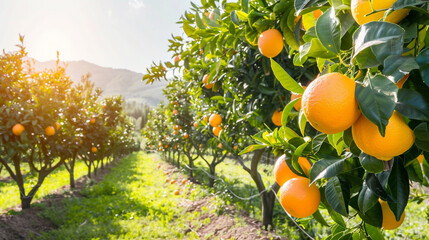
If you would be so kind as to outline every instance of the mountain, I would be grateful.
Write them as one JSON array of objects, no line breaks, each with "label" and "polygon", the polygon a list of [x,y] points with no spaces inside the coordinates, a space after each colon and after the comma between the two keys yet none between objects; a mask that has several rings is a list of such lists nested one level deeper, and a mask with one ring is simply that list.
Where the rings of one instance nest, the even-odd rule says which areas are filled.
[{"label": "mountain", "polygon": [[[67,64],[66,71],[71,78],[73,82],[78,82],[84,74],[90,73],[91,75],[90,79],[95,85],[103,90],[103,96],[122,95],[128,103],[134,101],[138,103],[144,102],[151,106],[156,106],[162,100],[167,100],[162,94],[163,87],[167,85],[167,81],[159,82],[155,82],[151,85],[147,85],[142,82],[143,74],[124,69],[117,69],[98,66],[98,65],[81,60],[82,61],[68,61],[64,63]],[[36,60],[34,66],[36,70],[42,70],[52,68],[56,65],[55,61],[40,62]]]}]

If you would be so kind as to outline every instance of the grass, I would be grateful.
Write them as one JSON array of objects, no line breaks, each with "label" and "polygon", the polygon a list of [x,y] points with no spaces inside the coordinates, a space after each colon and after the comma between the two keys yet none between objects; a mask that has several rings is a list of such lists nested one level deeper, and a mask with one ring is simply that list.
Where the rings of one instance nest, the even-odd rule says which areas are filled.
[{"label": "grass", "polygon": [[[59,189],[64,186],[69,184],[69,174],[65,167],[61,166],[49,175],[45,180],[33,199],[33,201],[41,198],[49,194],[55,193]],[[3,212],[4,210],[21,204],[19,190],[16,182],[11,179],[7,182],[0,182],[0,196],[8,196],[6,197],[0,197],[0,212]],[[75,168],[75,180],[83,176],[87,173],[87,169],[85,164],[81,161],[77,161]],[[32,186],[38,182],[36,176],[28,175],[25,179],[25,188],[28,193]],[[29,169],[27,164],[23,164],[23,174],[29,174]],[[2,178],[10,176],[4,168],[1,173]]]},{"label": "grass", "polygon": [[[82,192],[85,198],[72,198],[64,199],[61,207],[45,208],[42,214],[60,228],[46,233],[39,239],[174,239],[183,238],[188,227],[187,223],[194,221],[202,212],[186,212],[184,207],[179,204],[186,199],[195,199],[205,195],[204,190],[192,184],[172,184],[164,182],[167,177],[162,170],[157,168],[158,162],[150,159],[154,156],[145,156],[141,153],[136,153],[120,161],[116,167],[112,169],[110,173],[106,175],[100,183],[86,188]],[[191,231],[185,236],[189,239],[194,239],[198,237]],[[174,195],[174,191],[180,189],[180,195]],[[202,211],[212,211],[210,207]],[[178,178],[176,173],[173,178]],[[193,187],[197,190],[192,192]]]}]

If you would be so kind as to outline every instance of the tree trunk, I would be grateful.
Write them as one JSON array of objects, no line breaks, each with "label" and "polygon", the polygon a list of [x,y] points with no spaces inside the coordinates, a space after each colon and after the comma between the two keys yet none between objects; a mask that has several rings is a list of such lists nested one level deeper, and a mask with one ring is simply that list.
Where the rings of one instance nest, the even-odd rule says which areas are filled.
[{"label": "tree trunk", "polygon": [[92,179],[90,178],[92,178],[91,173],[91,167],[92,165],[90,161],[88,165],[87,164],[88,170],[88,178]]},{"label": "tree trunk", "polygon": [[209,167],[210,171],[209,181],[208,185],[209,187],[213,187],[214,186],[215,176],[215,167],[216,165],[212,163]]},{"label": "tree trunk", "polygon": [[189,173],[189,178],[193,179],[193,175],[194,163],[194,158],[193,160],[192,156],[188,156],[189,162],[189,168],[190,166]]},{"label": "tree trunk", "polygon": [[177,167],[180,168],[180,152],[178,152],[177,163]]},{"label": "tree trunk", "polygon": [[73,189],[75,188],[75,184],[74,173],[74,167],[71,167],[70,170],[69,174],[70,178],[70,188]]}]

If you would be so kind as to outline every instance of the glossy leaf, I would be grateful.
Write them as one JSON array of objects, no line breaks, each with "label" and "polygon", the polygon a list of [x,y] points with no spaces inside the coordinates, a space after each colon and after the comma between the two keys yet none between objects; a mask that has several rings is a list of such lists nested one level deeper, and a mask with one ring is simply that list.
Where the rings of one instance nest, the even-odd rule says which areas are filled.
[{"label": "glossy leaf", "polygon": [[310,42],[306,43],[299,48],[300,56],[301,60],[305,57],[324,58],[331,58],[336,56],[335,54],[325,48],[318,38],[312,38]]},{"label": "glossy leaf", "polygon": [[364,214],[370,209],[377,203],[378,203],[378,197],[366,184],[366,182],[364,182],[361,190],[358,197],[358,202],[359,210]]},{"label": "glossy leaf", "polygon": [[329,226],[329,225],[326,221],[323,216],[318,209],[313,215],[312,215],[314,219],[324,226]]},{"label": "glossy leaf", "polygon": [[271,67],[275,76],[277,79],[285,89],[295,93],[302,94],[303,94],[304,90],[285,70],[275,61],[271,58]]},{"label": "glossy leaf", "polygon": [[317,36],[325,48],[330,51],[336,54],[340,53],[341,39],[341,28],[339,20],[336,16],[335,10],[332,6],[320,16],[316,23],[316,30]]},{"label": "glossy leaf", "polygon": [[384,237],[381,231],[378,227],[371,226],[370,224],[365,224],[365,227],[368,234],[371,238],[373,240],[384,240]]},{"label": "glossy leaf", "polygon": [[[387,22],[375,21],[361,25],[357,31],[353,34],[354,52],[353,59],[357,60],[360,68],[369,68],[377,66],[383,63],[384,59],[389,56],[402,54],[403,37],[405,32],[402,28],[395,24]],[[370,49],[377,62],[374,62],[374,59],[368,59],[368,49]]]},{"label": "glossy leaf", "polygon": [[424,121],[429,121],[429,106],[428,104],[420,93],[409,89],[401,88],[398,92],[398,100],[396,104],[395,110],[401,114],[409,118]]},{"label": "glossy leaf", "polygon": [[387,76],[396,83],[402,78],[403,78],[405,74],[410,72],[415,69],[418,69],[419,67],[414,57],[408,56],[388,56],[384,61],[384,65],[383,74]]},{"label": "glossy leaf", "polygon": [[361,111],[365,117],[375,124],[378,128],[382,136],[386,135],[385,134],[385,129],[392,114],[396,104],[396,97],[398,89],[395,84],[388,79],[382,75],[378,75],[371,77],[368,75],[365,79],[363,84],[356,84],[356,98],[359,104]]},{"label": "glossy leaf", "polygon": [[409,180],[407,172],[403,165],[403,162],[398,158],[396,158],[388,179],[388,187],[392,196],[396,200],[395,202],[391,201],[388,202],[389,206],[393,212],[395,216],[398,222],[408,202],[408,198],[410,193]]},{"label": "glossy leaf", "polygon": [[289,115],[295,104],[299,99],[295,99],[291,101],[285,106],[284,110],[283,108],[282,116],[282,120],[281,118],[282,124],[282,126],[286,126],[286,123],[287,125]]},{"label": "glossy leaf", "polygon": [[304,135],[305,137],[305,128],[307,123],[307,119],[303,111],[300,111],[299,113],[298,120],[298,124],[300,131],[303,137]]},{"label": "glossy leaf", "polygon": [[325,193],[326,199],[327,201],[334,210],[342,215],[348,217],[348,213],[347,194],[344,194],[343,191],[340,181],[338,177],[333,177],[328,180],[328,181],[325,188]]},{"label": "glossy leaf", "polygon": [[267,147],[264,145],[252,145],[248,146],[239,153],[239,155],[240,155],[254,151],[258,149],[261,149]]},{"label": "glossy leaf", "polygon": [[417,62],[420,67],[420,70],[422,78],[428,87],[429,85],[429,47],[424,48],[419,54],[416,59]]},{"label": "glossy leaf", "polygon": [[316,162],[315,163],[311,169],[310,174],[310,182],[312,183],[317,180],[323,178],[329,178],[335,176],[339,174],[343,171],[344,163],[345,160],[351,156],[349,154],[344,157],[345,158],[341,158],[329,157],[323,158]]},{"label": "glossy leaf", "polygon": [[393,199],[392,196],[387,193],[383,185],[379,179],[375,174],[371,173],[367,173],[365,177],[365,183],[369,189],[382,198],[383,200],[394,201],[394,197]]},{"label": "glossy leaf", "polygon": [[415,145],[420,149],[429,152],[429,123],[420,123],[419,125],[414,128],[415,140]]},{"label": "glossy leaf", "polygon": [[376,158],[372,156],[368,155],[363,152],[362,152],[359,157],[360,162],[363,168],[367,171],[371,173],[378,173],[383,171],[384,169],[384,165],[383,161]]}]

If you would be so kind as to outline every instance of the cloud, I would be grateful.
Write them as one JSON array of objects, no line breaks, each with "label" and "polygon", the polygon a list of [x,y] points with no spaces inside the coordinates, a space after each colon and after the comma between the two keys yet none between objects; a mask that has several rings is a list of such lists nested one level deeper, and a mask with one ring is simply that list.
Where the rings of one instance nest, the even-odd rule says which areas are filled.
[{"label": "cloud", "polygon": [[128,2],[129,6],[131,6],[133,8],[138,9],[144,7],[143,1],[139,0],[131,0]]}]

